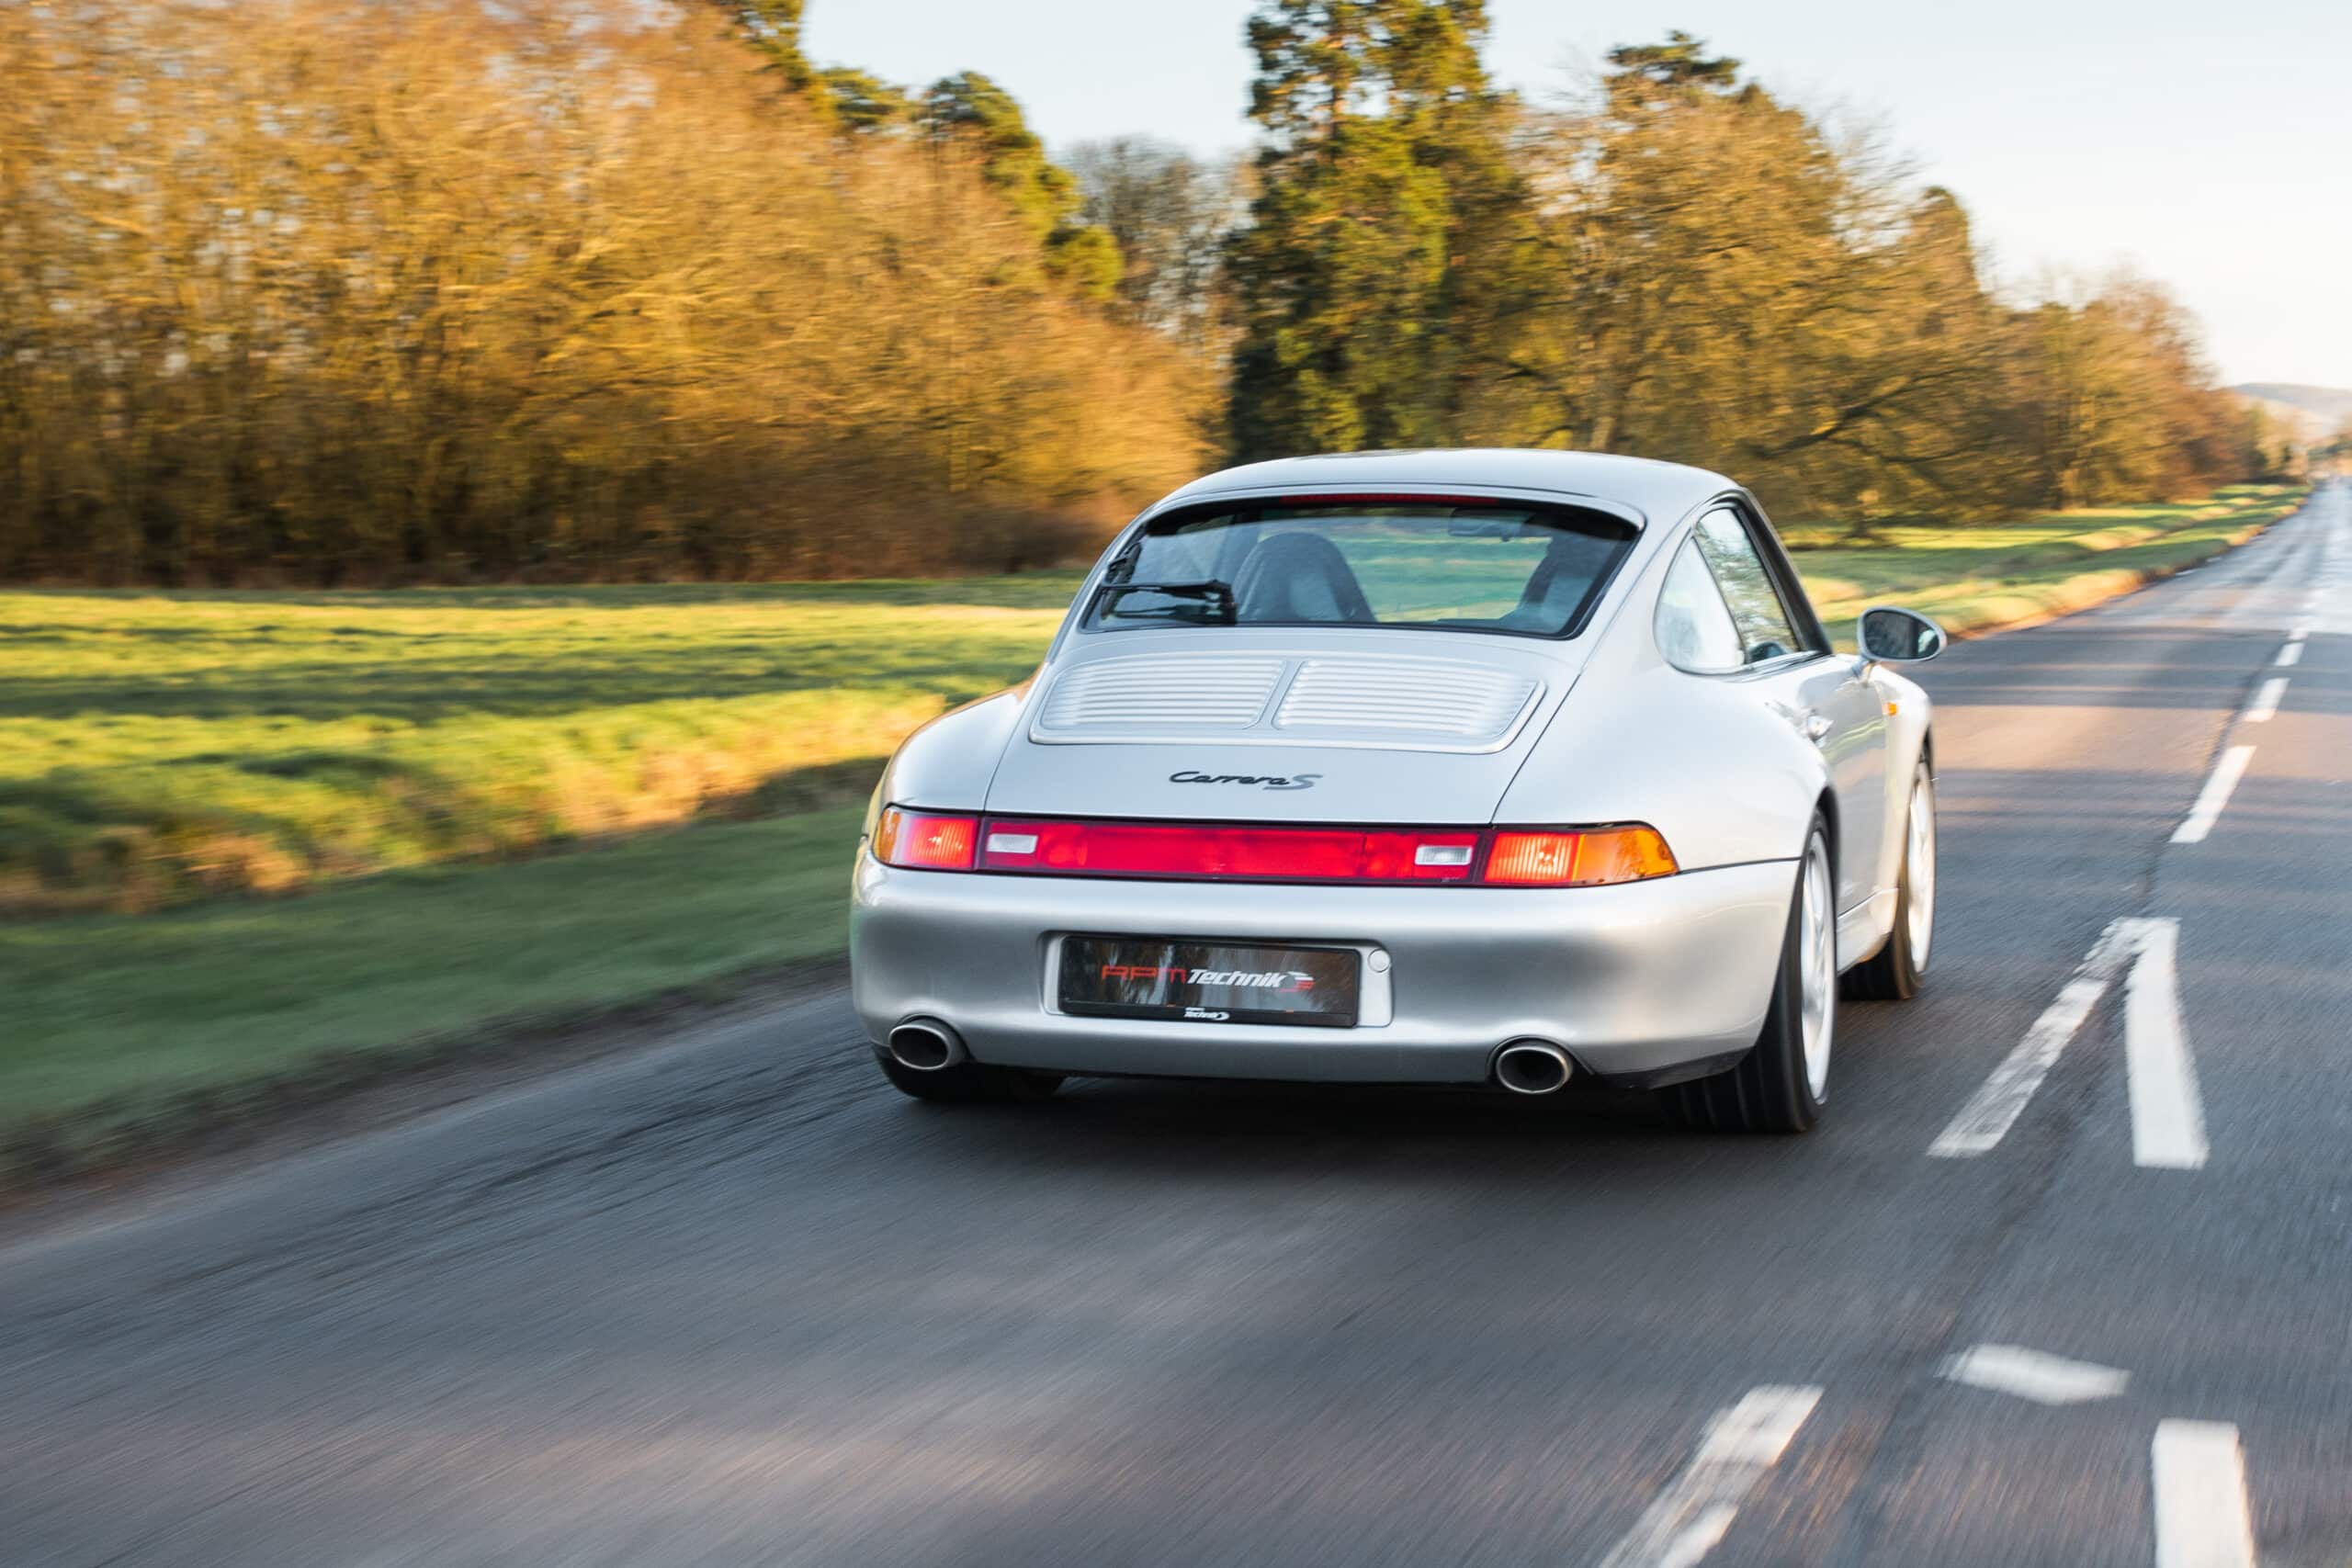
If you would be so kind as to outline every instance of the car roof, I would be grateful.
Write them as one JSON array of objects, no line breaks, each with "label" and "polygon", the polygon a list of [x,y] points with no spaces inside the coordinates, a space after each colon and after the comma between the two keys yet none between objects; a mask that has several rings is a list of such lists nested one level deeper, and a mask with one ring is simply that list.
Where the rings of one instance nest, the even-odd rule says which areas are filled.
[{"label": "car roof", "polygon": [[1571,451],[1501,448],[1464,448],[1380,451],[1292,457],[1238,466],[1194,480],[1167,497],[1159,506],[1199,502],[1221,492],[1281,489],[1360,490],[1398,485],[1456,486],[1544,491],[1612,502],[1656,521],[1669,521],[1738,486],[1724,476],[1699,468],[1625,456]]}]

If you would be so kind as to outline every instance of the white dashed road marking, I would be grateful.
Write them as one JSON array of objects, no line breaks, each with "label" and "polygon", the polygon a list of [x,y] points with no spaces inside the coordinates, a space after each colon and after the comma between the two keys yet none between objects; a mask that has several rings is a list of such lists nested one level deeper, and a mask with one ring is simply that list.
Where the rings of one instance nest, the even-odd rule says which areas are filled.
[{"label": "white dashed road marking", "polygon": [[2289,678],[2281,676],[2268,679],[2259,690],[2256,698],[2243,716],[2243,722],[2251,723],[2267,722],[2276,715],[2281,699],[2289,684]]},{"label": "white dashed road marking", "polygon": [[1722,1540],[1752,1486],[1776,1463],[1821,1396],[1821,1388],[1766,1386],[1751,1390],[1734,1405],[1713,1415],[1690,1461],[1603,1560],[1600,1568],[1692,1568]]},{"label": "white dashed road marking", "polygon": [[2188,816],[2170,837],[2173,843],[2196,843],[2203,841],[2218,820],[2252,757],[2255,748],[2249,745],[2231,746],[2222,756]]},{"label": "white dashed road marking", "polygon": [[2290,667],[2300,663],[2306,644],[2301,640],[2291,640],[2282,646],[2274,661],[2278,667]]},{"label": "white dashed road marking", "polygon": [[2256,1561],[2242,1447],[2237,1427],[2231,1424],[2168,1418],[2158,1425],[2152,1445],[2152,1478],[2156,1568],[2254,1568]]},{"label": "white dashed road marking", "polygon": [[2128,1385],[2129,1374],[2124,1371],[2014,1346],[1988,1344],[1973,1347],[1945,1360],[1940,1374],[1951,1381],[2051,1405],[2067,1405],[2120,1395]]}]

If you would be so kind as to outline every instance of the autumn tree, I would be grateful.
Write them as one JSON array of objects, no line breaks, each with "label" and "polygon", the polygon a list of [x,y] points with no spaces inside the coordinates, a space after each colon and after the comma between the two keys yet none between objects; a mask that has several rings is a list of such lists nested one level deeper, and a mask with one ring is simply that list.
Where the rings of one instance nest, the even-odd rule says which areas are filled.
[{"label": "autumn tree", "polygon": [[816,81],[828,102],[830,118],[842,130],[854,134],[873,134],[906,127],[916,119],[919,111],[913,96],[862,69],[833,65],[817,72]]},{"label": "autumn tree", "polygon": [[1708,55],[1706,41],[1676,28],[1659,44],[1617,46],[1606,55],[1611,69],[1605,86],[1613,103],[1627,110],[1668,101],[1710,96],[1729,96],[1744,90],[1739,75],[1741,62],[1728,57]]},{"label": "autumn tree", "polygon": [[1039,278],[1037,225],[1008,199],[981,150],[956,138],[852,137],[797,102],[701,11],[643,26],[445,0],[387,8],[322,0],[257,0],[233,8],[157,0],[100,0],[74,8],[0,8],[0,576],[133,582],[794,576],[1055,561],[1196,468],[1202,380],[1178,348]]},{"label": "autumn tree", "polygon": [[1001,194],[1043,249],[1047,271],[1091,299],[1108,299],[1120,280],[1120,251],[1108,232],[1080,219],[1083,199],[1074,176],[1047,157],[1042,141],[1029,128],[1018,103],[986,74],[967,71],[934,83],[924,96],[921,114],[933,137],[973,153],[988,183]]},{"label": "autumn tree", "polygon": [[2202,492],[2222,479],[2247,477],[2266,463],[2225,395],[2215,389],[2192,320],[2162,288],[2120,274],[2087,290],[2080,286],[2018,317],[2014,329],[2017,404],[2028,420],[2022,447],[2037,462],[2037,500],[2046,505],[2068,506]]},{"label": "autumn tree", "polygon": [[800,37],[807,0],[712,0],[726,19],[760,53],[788,91],[807,96],[812,107],[821,111],[825,102],[822,95],[812,93],[819,77],[801,48]]}]

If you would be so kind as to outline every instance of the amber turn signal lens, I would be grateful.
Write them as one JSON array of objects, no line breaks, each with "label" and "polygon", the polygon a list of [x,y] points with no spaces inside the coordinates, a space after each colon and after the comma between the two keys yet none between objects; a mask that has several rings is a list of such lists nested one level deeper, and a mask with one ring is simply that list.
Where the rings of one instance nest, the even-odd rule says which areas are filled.
[{"label": "amber turn signal lens", "polygon": [[1573,831],[1498,831],[1494,838],[1483,881],[1498,885],[1574,886],[1607,885],[1674,874],[1678,868],[1670,851],[1655,829],[1638,825]]},{"label": "amber turn signal lens", "polygon": [[978,825],[976,818],[907,811],[894,807],[884,810],[874,832],[873,852],[876,858],[890,865],[920,869],[967,870],[972,868]]},{"label": "amber turn signal lens", "polygon": [[1572,878],[1580,835],[1573,832],[1504,832],[1498,833],[1490,852],[1484,881],[1517,885],[1567,885]]}]

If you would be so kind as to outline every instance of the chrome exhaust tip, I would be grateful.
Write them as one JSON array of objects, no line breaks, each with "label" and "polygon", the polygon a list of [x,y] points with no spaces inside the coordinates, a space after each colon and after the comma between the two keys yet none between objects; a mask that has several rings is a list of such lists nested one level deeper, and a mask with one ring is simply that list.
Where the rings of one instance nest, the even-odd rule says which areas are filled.
[{"label": "chrome exhaust tip", "polygon": [[903,1067],[917,1071],[938,1071],[966,1059],[967,1053],[960,1039],[949,1026],[934,1021],[918,1019],[906,1021],[891,1030],[887,1045],[891,1058]]},{"label": "chrome exhaust tip", "polygon": [[1524,1040],[1508,1043],[1497,1053],[1494,1077],[1501,1088],[1521,1095],[1545,1095],[1558,1090],[1568,1082],[1574,1066],[1562,1049],[1541,1041]]}]

